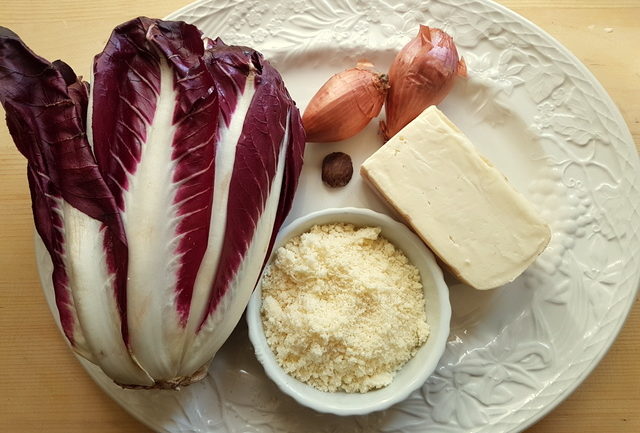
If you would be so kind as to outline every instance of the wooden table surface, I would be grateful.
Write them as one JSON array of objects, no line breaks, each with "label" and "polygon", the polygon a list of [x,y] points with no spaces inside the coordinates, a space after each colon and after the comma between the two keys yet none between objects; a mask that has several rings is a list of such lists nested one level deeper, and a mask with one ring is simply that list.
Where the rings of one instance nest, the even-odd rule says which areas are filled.
[{"label": "wooden table surface", "polygon": [[[55,327],[40,288],[34,263],[31,210],[25,171],[25,162],[15,149],[3,121],[0,127],[0,432],[99,433],[149,432],[101,391],[76,361]],[[640,24],[640,0],[503,0],[502,3],[540,26],[569,48],[599,79],[617,104],[632,132],[636,145],[640,144]],[[101,50],[112,28],[123,21],[138,15],[161,17],[188,3],[180,0],[47,1],[43,0],[0,0],[0,23],[21,35],[34,51],[51,60],[62,58],[84,76],[88,73],[92,56]],[[597,432],[640,433],[640,306],[637,300],[627,323],[607,356],[575,393],[535,426],[528,433]]]}]

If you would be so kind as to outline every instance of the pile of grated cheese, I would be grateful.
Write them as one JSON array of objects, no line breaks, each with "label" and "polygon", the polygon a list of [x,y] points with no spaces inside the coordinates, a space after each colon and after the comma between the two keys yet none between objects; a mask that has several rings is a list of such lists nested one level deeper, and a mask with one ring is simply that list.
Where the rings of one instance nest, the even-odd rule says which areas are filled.
[{"label": "pile of grated cheese", "polygon": [[349,224],[328,224],[313,227],[310,231],[294,238],[277,250],[273,263],[266,268],[262,281],[262,321],[267,341],[279,364],[288,374],[322,391],[364,392],[386,386],[391,382],[397,370],[413,357],[420,346],[427,340],[429,329],[426,319],[424,296],[418,270],[401,251],[380,235],[380,227],[355,227]]}]

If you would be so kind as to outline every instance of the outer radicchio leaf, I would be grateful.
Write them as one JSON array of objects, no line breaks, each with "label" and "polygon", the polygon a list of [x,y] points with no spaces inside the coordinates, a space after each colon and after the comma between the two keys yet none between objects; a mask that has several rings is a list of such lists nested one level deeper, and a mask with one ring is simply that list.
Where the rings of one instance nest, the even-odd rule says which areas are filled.
[{"label": "outer radicchio leaf", "polygon": [[194,283],[207,244],[213,189],[215,143],[218,128],[219,108],[215,85],[202,60],[204,48],[200,32],[194,26],[181,22],[163,21],[141,17],[122,24],[115,29],[103,52],[95,58],[91,100],[92,112],[90,129],[98,163],[122,214],[130,252],[128,283],[131,341],[131,350],[142,367],[158,380],[170,380],[176,377],[185,336],[184,326],[189,316]]},{"label": "outer radicchio leaf", "polygon": [[[191,330],[196,333],[190,349],[203,352],[216,351],[237,323],[255,284],[272,245],[273,237],[289,210],[301,168],[304,145],[304,134],[298,110],[285,89],[280,75],[257,51],[246,47],[228,46],[219,39],[206,42],[205,61],[215,80],[221,107],[222,125],[217,147],[213,209],[208,248],[200,274],[207,273],[208,264],[213,264],[209,291],[205,299],[198,297],[201,314],[190,317]],[[196,366],[203,360],[198,352],[188,356],[187,370]]]},{"label": "outer radicchio leaf", "polygon": [[175,73],[174,85],[177,91],[177,98],[173,121],[178,127],[173,142],[174,149],[172,157],[176,164],[173,180],[179,185],[175,201],[179,207],[180,223],[177,228],[178,233],[188,235],[183,237],[178,249],[182,257],[182,266],[179,272],[177,289],[177,304],[183,326],[186,321],[189,313],[192,291],[198,269],[206,248],[206,235],[209,227],[211,198],[213,184],[215,149],[214,144],[218,131],[219,102],[214,88],[215,84],[203,61],[204,48],[201,33],[195,27],[182,22],[169,22],[157,20],[156,25],[149,28],[148,35],[158,48],[173,65]]},{"label": "outer radicchio leaf", "polygon": [[[232,178],[229,187],[229,200],[227,205],[228,219],[234,224],[227,224],[221,258],[210,298],[209,313],[213,311],[226,291],[250,244],[269,195],[281,150],[292,155],[284,157],[287,164],[291,175],[289,182],[283,181],[283,189],[295,189],[302,164],[302,153],[304,146],[304,132],[295,124],[299,117],[299,113],[285,88],[279,73],[257,52],[247,47],[227,46],[218,38],[210,50],[211,58],[210,69],[217,79],[218,87],[224,94],[228,110],[235,110],[235,94],[227,90],[234,85],[239,88],[247,76],[253,75],[253,82],[249,84],[255,86],[255,92],[245,118],[241,135],[236,146],[236,155]],[[280,199],[282,209],[279,215],[282,223],[290,208],[293,196],[285,193]],[[275,223],[273,229],[276,234],[281,225]],[[286,142],[283,150],[283,138]],[[232,111],[225,116],[231,116]]]},{"label": "outer radicchio leaf", "polygon": [[[54,289],[62,326],[66,336],[74,346],[78,346],[78,339],[84,340],[70,292],[68,277],[63,258],[65,254],[65,241],[62,218],[62,203],[66,202],[83,213],[105,224],[105,247],[113,257],[111,261],[125,264],[125,268],[113,269],[116,274],[115,295],[118,299],[120,312],[126,312],[123,281],[126,276],[126,243],[113,198],[102,179],[87,142],[83,117],[87,107],[86,87],[66,64],[58,62],[54,65],[33,53],[12,31],[2,28],[0,32],[0,99],[7,113],[7,122],[16,146],[28,160],[28,175],[31,192],[34,217],[36,228],[52,259]],[[84,347],[77,349],[90,359]],[[126,327],[121,331],[126,335]]]},{"label": "outer radicchio leaf", "polygon": [[251,54],[256,53],[240,47],[225,47],[219,44],[214,50],[214,59],[224,63],[238,63],[239,71],[250,71],[254,78],[246,85],[255,86],[255,92],[245,118],[241,135],[236,145],[236,153],[232,177],[229,186],[229,197],[227,205],[227,220],[234,224],[227,224],[222,249],[222,254],[210,298],[209,312],[214,310],[227,289],[232,278],[237,271],[252,240],[258,222],[265,206],[275,174],[290,107],[279,98],[277,83],[273,83],[273,76],[262,76],[263,69],[260,59],[254,59]]},{"label": "outer radicchio leaf", "polygon": [[[305,133],[299,111],[295,107],[290,111],[289,124],[289,133],[287,145],[287,156],[285,162],[284,175],[278,208],[274,224],[271,241],[269,247],[265,260],[266,261],[269,256],[279,230],[290,212],[298,183],[298,179],[302,169],[306,138]],[[278,82],[279,91],[283,99],[290,99],[289,94],[285,87],[281,79]],[[279,79],[279,74],[269,64],[270,73],[276,74]]]},{"label": "outer radicchio leaf", "polygon": [[[53,267],[52,276],[55,298],[63,331],[76,351],[81,355],[100,365],[115,378],[145,382],[145,376],[132,361],[121,363],[119,359],[127,356],[124,342],[127,338],[125,294],[127,251],[124,234],[113,198],[102,179],[86,139],[84,118],[87,108],[86,86],[78,80],[71,69],[60,61],[54,65],[36,55],[12,32],[2,28],[0,32],[0,99],[7,113],[7,124],[17,147],[28,160],[28,176],[35,224],[41,240],[49,253]],[[106,355],[101,351],[100,336],[89,335],[85,328],[87,317],[94,313],[79,305],[74,290],[86,280],[83,276],[83,264],[73,259],[81,251],[88,250],[98,251],[95,267],[104,270],[98,289],[114,310],[103,327],[111,329],[110,337],[118,343],[117,351]],[[91,236],[101,242],[82,242]]]}]

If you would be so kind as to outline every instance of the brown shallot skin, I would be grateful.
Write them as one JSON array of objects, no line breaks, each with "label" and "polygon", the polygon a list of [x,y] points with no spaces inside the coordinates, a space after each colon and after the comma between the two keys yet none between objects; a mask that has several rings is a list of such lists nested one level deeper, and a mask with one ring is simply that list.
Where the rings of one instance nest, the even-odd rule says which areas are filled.
[{"label": "brown shallot skin", "polygon": [[456,76],[466,77],[467,73],[465,61],[459,56],[452,37],[442,30],[421,25],[417,36],[404,46],[395,58],[389,72],[389,81],[390,89],[387,95],[385,108],[386,120],[380,123],[380,130],[385,142],[393,136],[429,106],[439,104],[447,95],[453,87]]},{"label": "brown shallot skin", "polygon": [[308,142],[333,142],[343,140],[351,137],[362,131],[371,120],[380,114],[388,89],[388,79],[386,75],[377,73],[368,69],[369,64],[360,64],[356,67],[346,70],[331,77],[319,90],[310,101],[304,113],[302,120]]}]

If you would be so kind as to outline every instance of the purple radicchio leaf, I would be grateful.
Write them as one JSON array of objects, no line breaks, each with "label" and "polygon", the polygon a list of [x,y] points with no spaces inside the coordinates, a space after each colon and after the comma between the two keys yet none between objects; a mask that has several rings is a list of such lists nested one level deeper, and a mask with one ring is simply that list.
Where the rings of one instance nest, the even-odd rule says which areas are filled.
[{"label": "purple radicchio leaf", "polygon": [[205,40],[206,52],[204,58],[208,68],[216,83],[221,112],[220,130],[216,148],[214,192],[208,248],[199,273],[209,284],[206,291],[197,286],[194,293],[195,306],[187,326],[191,333],[182,368],[185,373],[207,362],[205,354],[215,353],[228,336],[239,319],[260,274],[261,269],[273,243],[273,239],[290,208],[300,172],[304,147],[304,134],[298,110],[286,90],[279,74],[258,52],[248,47],[228,46],[219,40]]},{"label": "purple radicchio leaf", "polygon": [[[279,73],[256,51],[247,47],[227,46],[219,39],[211,43],[209,67],[217,81],[221,100],[227,101],[225,119],[236,114],[233,87],[242,88],[249,74],[253,75],[253,82],[246,84],[254,87],[254,93],[243,123],[242,132],[237,143],[234,169],[229,188],[229,200],[227,206],[228,220],[235,222],[226,226],[222,254],[214,282],[208,309],[209,314],[214,310],[228,289],[229,284],[237,271],[255,233],[257,223],[260,219],[270,193],[279,195],[278,207],[273,226],[273,235],[277,232],[290,208],[302,164],[302,154],[304,147],[304,135],[298,111],[285,88]],[[280,191],[270,191],[275,176],[279,158],[284,158],[284,171]]]},{"label": "purple radicchio leaf", "polygon": [[[113,263],[125,263],[125,268],[113,268],[116,275],[115,294],[120,312],[126,311],[122,276],[126,276],[126,243],[113,198],[103,181],[87,142],[85,131],[85,120],[87,105],[86,85],[79,80],[69,66],[59,61],[53,64],[32,52],[16,34],[5,28],[0,28],[0,99],[7,113],[7,123],[16,146],[28,161],[28,172],[35,226],[51,257],[54,269],[52,277],[57,305],[63,330],[72,345],[77,346],[78,338],[82,338],[78,325],[63,258],[65,250],[61,205],[63,201],[105,225],[104,245]],[[123,335],[126,340],[126,328],[122,328]]]},{"label": "purple radicchio leaf", "polygon": [[[91,134],[98,163],[122,214],[130,252],[128,291],[132,351],[137,360],[154,378],[170,380],[177,374],[185,333],[184,328],[190,313],[193,288],[207,244],[213,191],[215,144],[218,131],[219,106],[214,82],[203,62],[204,46],[199,29],[186,23],[157,20],[141,17],[122,24],[114,30],[103,52],[95,57],[91,102]],[[170,303],[174,311],[166,311]]]}]

